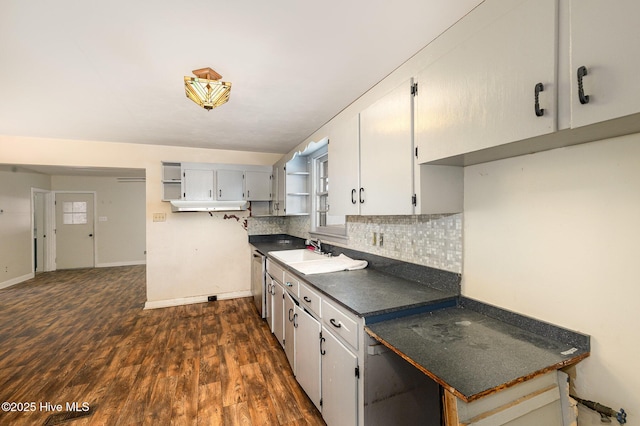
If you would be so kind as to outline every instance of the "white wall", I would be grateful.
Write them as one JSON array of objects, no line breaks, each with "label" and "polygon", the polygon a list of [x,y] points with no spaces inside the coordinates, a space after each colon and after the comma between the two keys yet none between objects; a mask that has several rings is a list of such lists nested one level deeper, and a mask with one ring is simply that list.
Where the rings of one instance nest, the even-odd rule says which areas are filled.
[{"label": "white wall", "polygon": [[[637,331],[639,315],[640,287],[638,268],[640,233],[640,134],[473,166],[465,168],[465,184],[463,270],[463,295],[591,335],[591,356],[577,365],[573,384],[578,396],[605,404],[617,410],[622,407],[629,411],[629,424],[640,423],[637,409],[640,405],[640,371],[634,363],[640,348]],[[599,418],[581,409],[581,424],[600,424]]]},{"label": "white wall", "polygon": [[31,188],[50,189],[50,177],[42,174],[6,171],[0,171],[0,218],[0,288],[6,287],[33,277],[32,250]]},{"label": "white wall", "polygon": [[[248,293],[250,288],[250,253],[246,232],[242,227],[241,222],[234,219],[223,219],[225,213],[215,213],[213,217],[205,213],[186,213],[172,214],[169,203],[161,202],[161,161],[180,161],[267,165],[275,163],[282,155],[277,154],[175,147],[154,145],[0,136],[0,163],[133,168],[144,168],[146,173],[146,201],[147,301],[163,303],[177,299],[190,299],[198,296]],[[167,216],[166,222],[152,222],[153,214],[157,212],[164,212]]]},{"label": "white wall", "polygon": [[51,179],[52,190],[61,191],[96,191],[96,217],[107,219],[96,223],[95,235],[96,247],[96,267],[144,264],[146,260],[145,211],[145,182],[120,182],[114,177],[74,176],[60,176],[54,175]]}]

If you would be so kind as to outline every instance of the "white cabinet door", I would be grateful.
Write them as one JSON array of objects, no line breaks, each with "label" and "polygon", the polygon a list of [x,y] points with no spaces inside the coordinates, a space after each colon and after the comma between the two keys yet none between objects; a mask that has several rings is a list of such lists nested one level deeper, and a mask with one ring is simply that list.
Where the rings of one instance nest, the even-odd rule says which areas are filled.
[{"label": "white cabinet door", "polygon": [[284,347],[286,356],[293,371],[295,372],[295,363],[296,359],[295,346],[295,339],[296,339],[294,326],[295,304],[290,294],[285,290],[284,305]]},{"label": "white cabinet door", "polygon": [[273,304],[273,333],[281,345],[284,346],[284,297],[285,291],[281,284],[273,280],[274,287]]},{"label": "white cabinet door", "polygon": [[319,322],[303,309],[296,305],[295,310],[295,328],[296,376],[297,380],[305,391],[316,407],[320,410],[321,388],[320,351],[319,342],[321,327]]},{"label": "white cabinet door", "polygon": [[244,199],[243,188],[243,172],[239,170],[217,170],[216,175],[217,179],[216,186],[216,196],[217,200],[226,201],[235,201]]},{"label": "white cabinet door", "polygon": [[357,425],[357,398],[358,378],[356,374],[358,367],[358,358],[322,325],[321,351],[322,391],[322,414],[325,421],[328,425]]},{"label": "white cabinet door", "polygon": [[271,174],[270,172],[250,171],[245,171],[244,175],[245,179],[245,199],[248,201],[267,201],[271,200],[271,193],[272,185]]},{"label": "white cabinet door", "polygon": [[273,170],[272,191],[271,214],[274,216],[283,216],[285,208],[285,182],[286,178],[285,173],[284,166],[274,166]]},{"label": "white cabinet door", "polygon": [[[437,160],[554,132],[558,126],[556,106],[557,8],[556,0],[500,0],[482,4],[456,25],[476,25],[470,36],[418,75],[418,95],[416,101],[416,141],[420,163]],[[493,7],[502,14],[486,26],[486,19],[478,20],[486,8]],[[536,115],[536,86],[542,82],[538,95],[538,108],[543,115]],[[598,26],[594,24],[594,32],[599,33]]]},{"label": "white cabinet door", "polygon": [[185,169],[183,172],[183,199],[191,201],[206,201],[213,200],[214,174],[213,170]]},{"label": "white cabinet door", "polygon": [[274,327],[273,329],[273,310],[274,296],[275,290],[272,278],[267,275],[266,301],[265,321],[267,321],[270,330],[273,334]]},{"label": "white cabinet door", "polygon": [[[576,0],[570,2],[571,54],[571,127],[578,127],[640,112],[638,73],[640,62],[637,52],[640,45],[640,33],[637,20],[640,15],[640,2],[636,0],[619,0],[613,3],[599,0]],[[579,67],[585,67],[587,74],[582,78],[584,95],[588,97],[588,103],[581,104],[578,87],[578,71]]]},{"label": "white cabinet door", "polygon": [[329,172],[330,182],[329,191],[330,213],[334,215],[355,215],[359,214],[358,192],[360,187],[359,114],[355,116],[330,131],[328,150],[329,160]]},{"label": "white cabinet door", "polygon": [[[413,132],[412,128],[413,98],[411,91],[411,79],[398,87],[361,112],[360,117],[360,176],[361,186],[358,192],[358,200],[361,214],[369,215],[413,214],[412,198],[413,194]],[[334,160],[330,157],[330,164]]]}]

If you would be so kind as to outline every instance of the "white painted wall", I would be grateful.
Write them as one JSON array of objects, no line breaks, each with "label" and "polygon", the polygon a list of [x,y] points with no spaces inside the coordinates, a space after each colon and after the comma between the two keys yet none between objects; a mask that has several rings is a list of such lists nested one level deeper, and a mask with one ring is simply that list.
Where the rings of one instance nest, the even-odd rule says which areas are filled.
[{"label": "white painted wall", "polygon": [[114,177],[72,176],[60,176],[54,175],[51,179],[53,191],[90,191],[96,193],[96,218],[103,217],[106,221],[97,221],[95,231],[96,253],[96,267],[142,264],[146,263],[145,208],[145,182],[120,182]]},{"label": "white painted wall", "polygon": [[0,289],[9,286],[33,277],[32,252],[31,188],[33,187],[41,189],[50,189],[50,176],[33,173],[15,172],[0,170],[0,218]]},{"label": "white painted wall", "polygon": [[[573,384],[578,396],[605,404],[617,410],[622,407],[629,411],[628,424],[638,424],[640,420],[637,410],[640,405],[640,371],[634,363],[640,350],[637,329],[639,320],[640,282],[637,268],[640,237],[640,134],[467,167],[465,171],[463,274],[463,295],[591,335],[592,355],[577,365]],[[591,415],[588,410],[581,410],[581,424],[600,424],[599,417]]]},{"label": "white painted wall", "polygon": [[[146,213],[145,217],[147,257],[147,301],[160,302],[177,299],[185,299],[212,294],[248,292],[250,288],[250,253],[246,232],[235,219],[223,219],[225,213],[215,213],[213,218],[205,213],[171,213],[170,204],[161,201],[161,161],[180,161],[267,165],[275,163],[282,155],[277,154],[175,147],[152,145],[0,136],[0,163],[11,164],[30,164],[72,166],[143,168],[146,173]],[[167,217],[166,222],[152,222],[154,212],[165,212]]]}]

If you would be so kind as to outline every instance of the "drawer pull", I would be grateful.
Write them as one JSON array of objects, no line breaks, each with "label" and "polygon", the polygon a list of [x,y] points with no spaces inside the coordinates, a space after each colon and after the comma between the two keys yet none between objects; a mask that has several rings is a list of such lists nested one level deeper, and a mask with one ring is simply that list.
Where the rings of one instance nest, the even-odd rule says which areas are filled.
[{"label": "drawer pull", "polygon": [[290,282],[286,282],[286,284],[288,287],[292,287],[294,285]]},{"label": "drawer pull", "polygon": [[342,324],[338,323],[336,323],[335,319],[331,318],[330,321],[331,325],[335,327],[336,328],[341,328]]},{"label": "drawer pull", "polygon": [[304,295],[303,299],[305,302],[310,303],[311,303],[311,299],[309,297],[305,296]]}]

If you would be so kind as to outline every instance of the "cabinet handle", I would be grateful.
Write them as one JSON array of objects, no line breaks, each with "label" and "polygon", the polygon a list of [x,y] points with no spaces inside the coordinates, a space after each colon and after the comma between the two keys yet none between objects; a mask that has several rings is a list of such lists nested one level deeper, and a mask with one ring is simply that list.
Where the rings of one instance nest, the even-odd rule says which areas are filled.
[{"label": "cabinet handle", "polygon": [[359,201],[361,204],[364,203],[363,192],[364,192],[364,188],[361,187],[359,190]]},{"label": "cabinet handle", "polygon": [[222,191],[220,188],[219,192],[219,196],[222,197]]},{"label": "cabinet handle", "polygon": [[305,302],[310,303],[311,301],[311,299],[306,296],[304,296],[303,299]]},{"label": "cabinet handle", "polygon": [[209,192],[209,196],[211,199],[212,195],[212,190],[210,190]]},{"label": "cabinet handle", "polygon": [[286,282],[286,286],[291,287],[294,285],[290,282]]},{"label": "cabinet handle", "polygon": [[247,190],[247,198],[250,198],[250,190]]},{"label": "cabinet handle", "polygon": [[297,319],[298,315],[296,312],[293,317],[293,324],[294,328],[298,328],[298,326]]},{"label": "cabinet handle", "polygon": [[352,204],[356,204],[356,200],[355,197],[356,193],[356,189],[354,189],[356,188],[352,189],[351,194],[351,200]]},{"label": "cabinet handle", "polygon": [[323,348],[323,342],[326,340],[321,334],[320,339],[320,354],[325,356],[326,352]]},{"label": "cabinet handle", "polygon": [[293,320],[292,316],[291,316],[293,312],[293,311],[292,307],[290,310],[289,308],[288,317],[289,321],[292,322]]},{"label": "cabinet handle", "polygon": [[540,92],[544,91],[544,88],[543,83],[537,83],[535,86],[534,93],[534,97],[535,103],[534,107],[536,116],[539,117],[543,116],[545,110],[540,108],[539,101],[539,96]]},{"label": "cabinet handle", "polygon": [[577,71],[578,91],[579,100],[581,104],[585,104],[589,103],[589,95],[585,95],[584,93],[583,82],[583,77],[587,75],[588,74],[587,69],[585,66],[580,66]]},{"label": "cabinet handle", "polygon": [[342,325],[340,323],[336,323],[335,320],[336,319],[331,318],[330,321],[331,325],[337,328],[341,328]]}]

